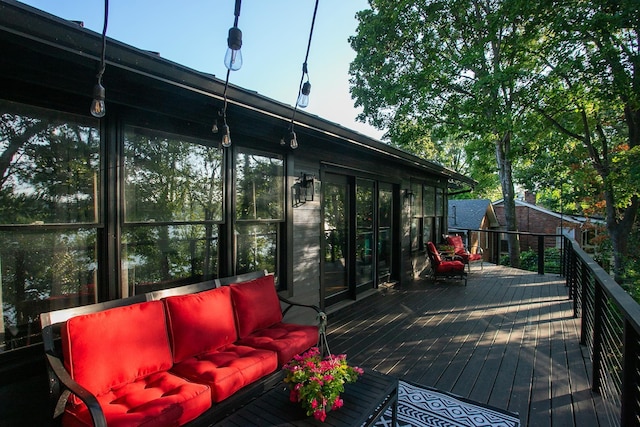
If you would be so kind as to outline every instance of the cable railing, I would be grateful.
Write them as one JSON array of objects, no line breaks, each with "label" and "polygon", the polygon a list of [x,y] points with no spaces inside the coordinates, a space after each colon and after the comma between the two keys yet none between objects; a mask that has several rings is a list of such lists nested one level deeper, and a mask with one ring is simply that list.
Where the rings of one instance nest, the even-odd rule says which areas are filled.
[{"label": "cable railing", "polygon": [[601,396],[606,415],[611,425],[630,426],[640,426],[640,305],[583,250],[579,246],[575,240],[564,236],[563,271],[569,291],[574,303],[574,315],[581,318],[581,344],[586,346],[592,361],[591,389]]}]

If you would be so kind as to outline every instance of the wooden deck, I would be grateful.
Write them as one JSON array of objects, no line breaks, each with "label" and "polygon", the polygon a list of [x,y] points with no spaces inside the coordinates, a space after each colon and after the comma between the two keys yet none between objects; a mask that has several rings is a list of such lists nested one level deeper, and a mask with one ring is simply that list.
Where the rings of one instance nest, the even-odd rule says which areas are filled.
[{"label": "wooden deck", "polygon": [[580,319],[573,318],[572,307],[563,278],[556,275],[543,275],[485,263],[484,271],[474,264],[466,287],[459,281],[433,283],[429,280],[417,280],[409,285],[384,289],[344,309],[329,314],[328,339],[331,353],[347,353],[349,363],[427,385],[484,403],[519,413],[522,426],[609,426],[604,417],[598,417],[599,397],[591,392],[588,380],[591,374],[589,357],[579,343]]}]

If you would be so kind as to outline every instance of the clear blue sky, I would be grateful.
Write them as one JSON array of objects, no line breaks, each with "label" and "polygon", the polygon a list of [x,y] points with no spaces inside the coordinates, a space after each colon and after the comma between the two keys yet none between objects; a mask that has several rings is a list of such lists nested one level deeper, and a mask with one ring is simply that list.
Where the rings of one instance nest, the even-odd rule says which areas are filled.
[{"label": "clear blue sky", "polygon": [[[196,70],[213,74],[224,80],[227,70],[223,65],[228,29],[233,25],[235,0],[198,0],[176,1],[140,0],[110,0],[107,36],[141,49],[158,52],[165,58]],[[295,103],[311,25],[315,0],[243,0],[238,26],[243,32],[243,68],[231,73],[229,82],[290,105]],[[358,112],[354,107],[349,91],[348,67],[355,55],[348,42],[348,37],[355,34],[357,25],[356,12],[368,8],[368,0],[320,0],[308,62],[309,75],[312,88],[309,106],[305,111],[377,139],[382,138],[383,132],[354,120]],[[23,0],[24,3],[65,19],[83,21],[86,28],[102,33],[104,4],[102,0]]]}]

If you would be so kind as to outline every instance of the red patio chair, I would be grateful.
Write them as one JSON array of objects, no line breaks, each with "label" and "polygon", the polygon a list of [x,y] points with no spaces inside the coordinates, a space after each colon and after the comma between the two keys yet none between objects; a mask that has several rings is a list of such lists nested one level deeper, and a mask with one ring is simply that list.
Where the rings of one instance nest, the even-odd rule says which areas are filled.
[{"label": "red patio chair", "polygon": [[468,266],[468,271],[470,272],[470,262],[480,261],[482,271],[483,267],[483,258],[482,249],[478,247],[479,253],[470,253],[466,248],[462,240],[461,236],[454,235],[446,236],[447,244],[453,247],[456,258],[459,258],[462,262]]},{"label": "red patio chair", "polygon": [[440,277],[458,279],[463,279],[466,287],[467,283],[467,274],[465,271],[465,267],[463,262],[458,260],[447,261],[442,259],[441,255],[432,242],[427,242],[427,251],[431,264],[431,268],[434,281],[436,281]]}]

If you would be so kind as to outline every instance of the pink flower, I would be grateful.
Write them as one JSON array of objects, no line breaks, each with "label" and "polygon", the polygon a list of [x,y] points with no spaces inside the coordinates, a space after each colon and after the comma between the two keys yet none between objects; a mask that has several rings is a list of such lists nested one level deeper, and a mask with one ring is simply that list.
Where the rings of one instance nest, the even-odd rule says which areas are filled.
[{"label": "pink flower", "polygon": [[297,390],[293,389],[290,391],[290,395],[289,397],[291,402],[297,402],[299,398],[299,395]]},{"label": "pink flower", "polygon": [[311,406],[314,410],[315,409],[318,407],[318,401],[315,399],[314,399],[311,404]]},{"label": "pink flower", "polygon": [[340,398],[340,396],[337,396],[332,406],[332,410],[336,410],[343,406],[343,399]]},{"label": "pink flower", "polygon": [[318,410],[314,412],[314,418],[322,422],[324,422],[326,418],[326,414],[325,410]]}]

